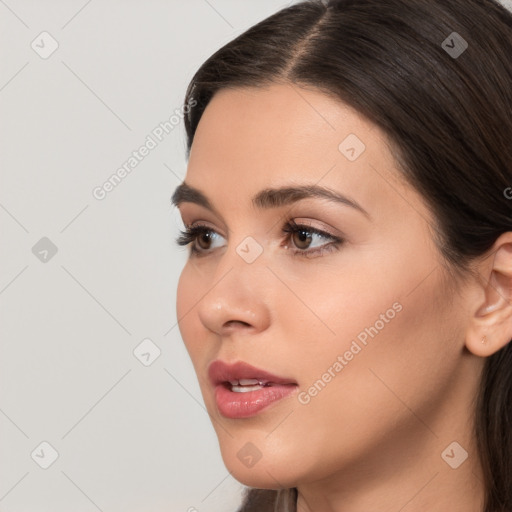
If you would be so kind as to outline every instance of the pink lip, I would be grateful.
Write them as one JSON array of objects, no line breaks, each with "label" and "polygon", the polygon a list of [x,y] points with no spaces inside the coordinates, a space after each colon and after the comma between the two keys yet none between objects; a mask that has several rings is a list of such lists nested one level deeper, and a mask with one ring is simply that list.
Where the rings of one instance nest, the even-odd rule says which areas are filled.
[{"label": "pink lip", "polygon": [[208,371],[211,383],[215,386],[219,384],[238,379],[258,379],[264,384],[268,383],[281,384],[297,384],[296,380],[277,376],[241,361],[231,364],[226,363],[221,360],[215,360],[210,365]]},{"label": "pink lip", "polygon": [[[208,371],[210,380],[215,389],[215,397],[218,409],[223,416],[233,419],[247,418],[253,416],[277,401],[289,395],[297,390],[297,382],[292,379],[277,376],[243,362],[237,362],[231,365],[219,360],[215,360],[210,365]],[[245,392],[232,392],[229,381],[239,379],[257,379],[264,387],[257,390]]]}]

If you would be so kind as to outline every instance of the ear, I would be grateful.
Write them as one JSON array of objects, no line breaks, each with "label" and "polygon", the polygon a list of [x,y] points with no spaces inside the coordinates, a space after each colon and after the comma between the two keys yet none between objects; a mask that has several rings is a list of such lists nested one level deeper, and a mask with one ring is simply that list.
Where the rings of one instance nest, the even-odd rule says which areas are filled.
[{"label": "ear", "polygon": [[488,255],[483,258],[477,265],[477,271],[481,278],[475,298],[466,335],[466,346],[469,351],[480,357],[488,357],[507,345],[512,339],[512,232],[506,232],[498,237]]}]

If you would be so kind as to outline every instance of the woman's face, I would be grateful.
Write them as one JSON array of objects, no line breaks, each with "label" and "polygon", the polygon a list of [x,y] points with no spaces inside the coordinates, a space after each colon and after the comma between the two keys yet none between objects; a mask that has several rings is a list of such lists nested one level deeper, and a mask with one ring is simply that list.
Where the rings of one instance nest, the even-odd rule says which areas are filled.
[{"label": "woman's face", "polygon": [[[420,196],[400,179],[382,131],[345,105],[317,91],[284,85],[273,85],[267,88],[221,90],[210,102],[198,126],[184,183],[205,195],[211,209],[191,195],[175,196],[185,225],[208,227],[192,244],[200,252],[191,254],[181,274],[176,298],[180,331],[197,373],[204,401],[217,433],[224,462],[233,476],[246,485],[263,488],[290,487],[343,474],[350,478],[368,476],[385,462],[431,465],[452,472],[440,454],[454,439],[467,447],[469,433],[456,430],[455,416],[469,411],[476,384],[474,363],[463,347],[468,312],[460,295],[455,301],[432,236],[432,215]],[[208,371],[212,362],[220,360],[229,365],[242,361],[294,384],[249,389],[211,384]],[[253,203],[252,199],[266,189],[283,190],[292,187],[318,187],[345,198],[340,200],[298,193],[266,195]],[[283,232],[289,220],[303,227],[294,233]],[[269,398],[283,392],[282,398],[270,403]]]}]

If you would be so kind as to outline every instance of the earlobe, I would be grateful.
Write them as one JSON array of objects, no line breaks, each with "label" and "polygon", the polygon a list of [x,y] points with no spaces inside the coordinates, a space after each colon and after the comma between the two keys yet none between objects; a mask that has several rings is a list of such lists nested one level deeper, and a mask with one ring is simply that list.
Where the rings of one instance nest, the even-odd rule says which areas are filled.
[{"label": "earlobe", "polygon": [[482,280],[479,284],[478,302],[475,306],[473,315],[470,320],[466,335],[466,346],[469,351],[480,357],[487,357],[498,351],[509,343],[512,339],[512,232],[506,232],[497,239],[488,257],[481,262],[479,270]]}]

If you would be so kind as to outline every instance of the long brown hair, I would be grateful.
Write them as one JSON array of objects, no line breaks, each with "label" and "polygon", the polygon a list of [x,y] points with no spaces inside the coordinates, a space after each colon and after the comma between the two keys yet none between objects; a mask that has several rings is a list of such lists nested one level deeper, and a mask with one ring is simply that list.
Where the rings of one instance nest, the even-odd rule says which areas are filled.
[{"label": "long brown hair", "polygon": [[[420,192],[431,208],[437,223],[436,244],[455,275],[468,275],[470,262],[490,249],[499,235],[512,229],[512,201],[505,191],[512,187],[512,14],[495,0],[307,0],[283,9],[255,25],[214,53],[197,71],[187,89],[185,102],[198,101],[185,118],[188,158],[198,123],[208,103],[218,89],[286,82],[313,87],[348,104],[385,131],[391,142],[398,165],[407,181]],[[479,393],[475,400],[474,431],[484,472],[486,498],[483,512],[512,512],[512,342],[486,359]],[[239,512],[290,512],[296,510],[297,489],[268,490],[249,489]]]}]

